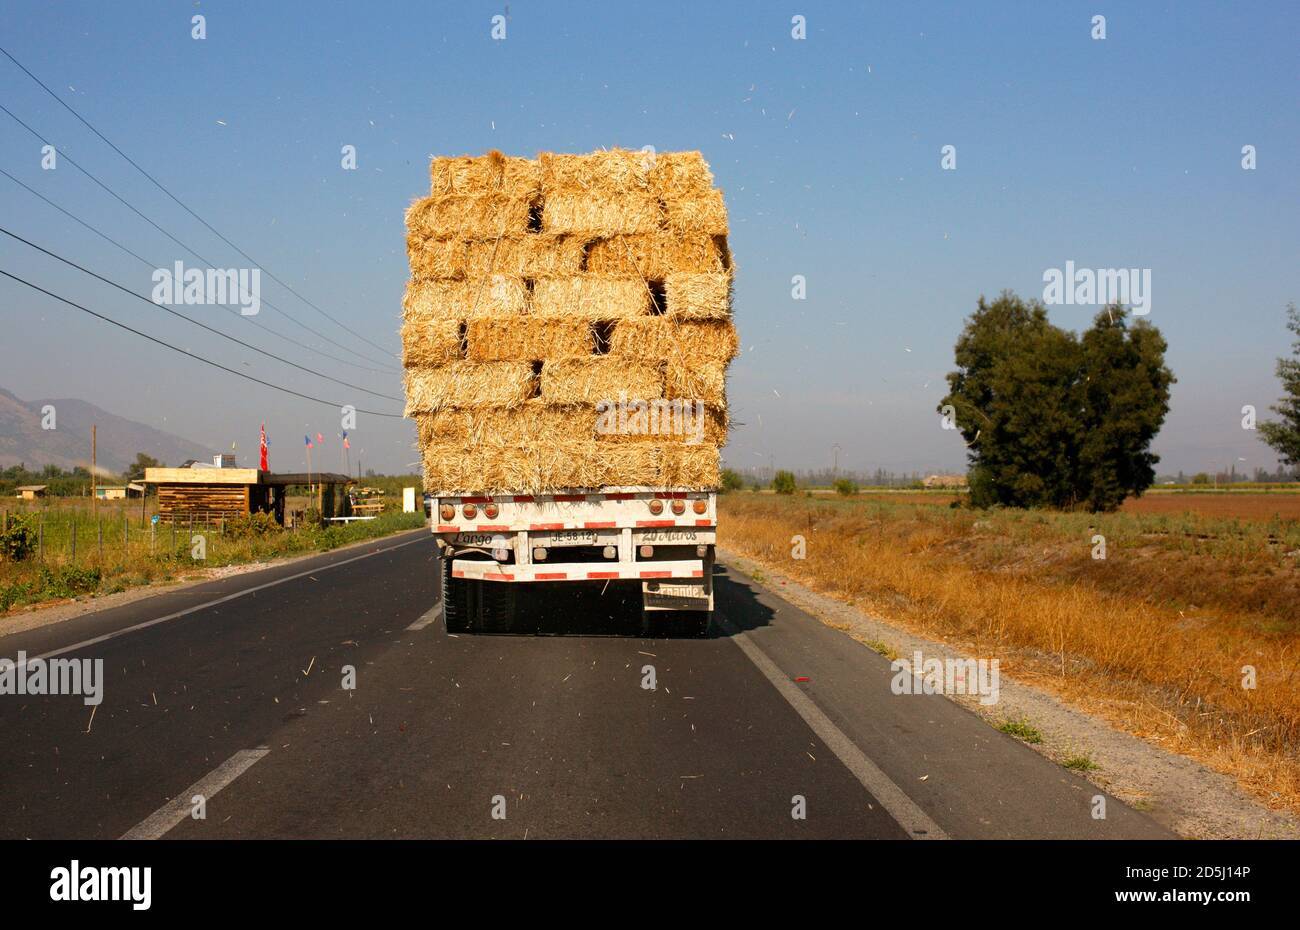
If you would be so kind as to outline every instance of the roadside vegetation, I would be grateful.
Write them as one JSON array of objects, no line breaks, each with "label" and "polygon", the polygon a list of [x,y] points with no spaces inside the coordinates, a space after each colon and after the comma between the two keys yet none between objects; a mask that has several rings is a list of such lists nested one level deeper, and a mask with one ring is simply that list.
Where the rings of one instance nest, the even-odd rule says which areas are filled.
[{"label": "roadside vegetation", "polygon": [[374,520],[324,525],[310,521],[290,530],[282,527],[269,515],[259,514],[215,524],[156,524],[147,518],[142,520],[138,501],[122,507],[102,505],[94,512],[86,501],[56,501],[52,506],[5,512],[0,525],[0,613],[42,602],[114,593],[138,586],[179,580],[208,568],[261,561],[319,551],[424,526],[424,515],[387,511]]},{"label": "roadside vegetation", "polygon": [[[1163,500],[1187,502],[1183,511],[1087,513],[960,506],[955,496],[829,495],[815,497],[737,492],[720,498],[721,544],[821,591],[917,632],[950,642],[980,657],[999,658],[1004,672],[1042,686],[1127,730],[1232,775],[1271,804],[1300,810],[1300,518],[1276,512],[1294,499],[1288,494],[1215,496],[1236,513],[1197,513],[1205,495],[1163,495]],[[806,539],[804,559],[792,558],[796,534]]]}]

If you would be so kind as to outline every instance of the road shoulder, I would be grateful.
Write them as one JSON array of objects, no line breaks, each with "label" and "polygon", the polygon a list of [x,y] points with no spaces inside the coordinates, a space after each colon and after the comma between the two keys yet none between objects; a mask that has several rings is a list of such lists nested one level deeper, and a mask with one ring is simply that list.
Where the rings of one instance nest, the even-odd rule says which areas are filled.
[{"label": "road shoulder", "polygon": [[[1006,720],[1029,720],[1042,735],[1041,744],[1019,744],[1059,764],[1070,756],[1090,758],[1098,767],[1084,776],[1088,781],[1149,816],[1177,834],[1189,838],[1300,838],[1300,822],[1286,813],[1268,809],[1245,793],[1230,777],[1211,770],[1189,758],[1163,750],[1068,705],[1043,689],[1002,675],[1000,700],[995,707],[982,707],[976,697],[957,696],[946,697],[987,721],[991,728]],[[823,623],[877,652],[883,647],[896,655],[909,656],[918,650],[930,658],[973,658],[944,643],[919,636],[826,595],[819,594],[767,565],[719,548],[719,561],[741,574],[763,578],[762,586]],[[1062,768],[1062,775],[1079,777]]]}]

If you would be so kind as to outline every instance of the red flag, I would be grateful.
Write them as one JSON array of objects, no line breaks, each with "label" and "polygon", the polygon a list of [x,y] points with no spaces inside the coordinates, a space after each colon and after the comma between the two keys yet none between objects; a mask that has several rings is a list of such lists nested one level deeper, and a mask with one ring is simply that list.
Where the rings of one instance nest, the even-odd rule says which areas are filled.
[{"label": "red flag", "polygon": [[268,450],[266,432],[264,422],[261,426],[260,443],[260,471],[268,471]]},{"label": "red flag", "polygon": [[323,435],[319,431],[316,438],[317,444],[323,444]]}]

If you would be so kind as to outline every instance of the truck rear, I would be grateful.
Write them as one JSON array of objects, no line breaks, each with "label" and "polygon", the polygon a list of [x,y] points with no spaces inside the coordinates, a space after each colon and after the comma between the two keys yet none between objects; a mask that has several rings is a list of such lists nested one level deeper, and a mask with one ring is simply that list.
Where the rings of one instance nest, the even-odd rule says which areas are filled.
[{"label": "truck rear", "polygon": [[709,631],[713,607],[712,570],[716,540],[716,493],[706,490],[668,490],[645,487],[619,487],[586,492],[542,494],[434,495],[431,522],[443,560],[443,614],[448,632],[493,632],[509,630],[516,612],[538,585],[640,583],[644,624],[661,619],[666,629],[700,635]]}]

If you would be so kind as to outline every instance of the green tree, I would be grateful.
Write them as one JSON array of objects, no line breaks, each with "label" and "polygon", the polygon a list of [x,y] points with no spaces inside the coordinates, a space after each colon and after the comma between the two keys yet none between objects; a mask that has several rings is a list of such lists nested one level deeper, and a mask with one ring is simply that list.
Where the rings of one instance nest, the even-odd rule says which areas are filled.
[{"label": "green tree", "polygon": [[775,474],[771,485],[777,494],[794,494],[796,490],[796,479],[792,472],[784,470],[779,470]]},{"label": "green tree", "polygon": [[940,413],[951,414],[968,447],[970,500],[974,506],[1056,507],[1107,510],[1117,507],[1128,494],[1139,494],[1153,482],[1156,457],[1147,450],[1168,409],[1169,388],[1174,378],[1162,361],[1166,344],[1157,330],[1142,320],[1130,326],[1121,306],[1105,307],[1081,338],[1050,323],[1045,306],[1005,292],[990,304],[982,297],[955,344],[956,370],[948,375],[949,393],[939,404]]},{"label": "green tree", "polygon": [[126,473],[126,479],[129,481],[137,481],[143,479],[146,468],[161,467],[162,463],[158,460],[141,452],[137,454],[135,463],[128,466]]},{"label": "green tree", "polygon": [[[1278,358],[1276,366],[1276,375],[1281,382],[1285,396],[1270,408],[1282,418],[1276,421],[1265,421],[1258,424],[1258,431],[1262,439],[1276,452],[1283,463],[1289,466],[1300,465],[1300,338],[1292,346],[1295,358]],[[1300,337],[1300,313],[1292,302],[1287,308],[1288,318],[1287,328]]]},{"label": "green tree", "polygon": [[842,496],[852,496],[858,493],[858,486],[855,481],[847,478],[842,478],[834,481],[834,488],[837,493]]},{"label": "green tree", "polygon": [[721,473],[721,490],[725,492],[739,490],[744,487],[744,479],[739,473],[731,469],[723,469]]}]

